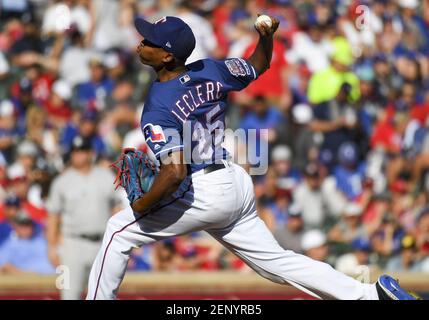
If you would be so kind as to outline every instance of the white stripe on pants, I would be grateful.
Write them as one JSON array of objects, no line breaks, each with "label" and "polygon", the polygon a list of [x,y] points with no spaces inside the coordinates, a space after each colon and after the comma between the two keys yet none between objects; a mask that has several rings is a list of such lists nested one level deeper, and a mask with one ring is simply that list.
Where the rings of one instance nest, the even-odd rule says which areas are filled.
[{"label": "white stripe on pants", "polygon": [[101,248],[94,263],[90,274],[87,299],[114,299],[124,276],[130,253],[133,248],[178,235],[201,230],[205,230],[241,258],[251,267],[262,276],[277,283],[288,283],[316,297],[326,299],[377,299],[375,285],[364,284],[335,270],[327,264],[313,260],[307,257],[281,248],[256,212],[252,181],[249,175],[238,165],[233,164],[227,168],[207,174],[199,172],[186,179],[170,199],[164,201],[161,209],[144,217],[134,214],[130,207],[119,212],[109,220]]}]

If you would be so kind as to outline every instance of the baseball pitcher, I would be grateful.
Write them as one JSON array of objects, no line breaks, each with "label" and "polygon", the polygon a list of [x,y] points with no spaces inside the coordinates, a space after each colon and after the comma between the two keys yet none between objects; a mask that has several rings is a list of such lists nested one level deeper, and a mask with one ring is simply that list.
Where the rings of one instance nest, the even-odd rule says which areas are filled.
[{"label": "baseball pitcher", "polygon": [[186,66],[185,62],[195,48],[195,38],[189,26],[180,19],[169,15],[152,24],[138,17],[135,21],[135,27],[143,38],[137,49],[137,53],[141,62],[152,67],[157,72],[157,79],[152,85],[148,94],[141,120],[141,129],[150,150],[147,154],[132,150],[125,150],[116,165],[118,169],[118,182],[127,192],[130,206],[113,216],[108,222],[102,245],[90,273],[87,299],[115,299],[126,269],[130,253],[133,248],[178,235],[204,230],[242,259],[261,276],[278,283],[292,285],[315,297],[323,299],[414,299],[389,276],[383,276],[374,284],[364,284],[335,270],[329,265],[281,248],[257,214],[252,181],[247,172],[229,160],[228,152],[222,148],[228,92],[243,89],[269,68],[272,55],[273,36],[280,22],[271,16],[271,23],[254,24],[260,38],[256,48],[248,60],[236,58],[222,60],[202,59]]}]

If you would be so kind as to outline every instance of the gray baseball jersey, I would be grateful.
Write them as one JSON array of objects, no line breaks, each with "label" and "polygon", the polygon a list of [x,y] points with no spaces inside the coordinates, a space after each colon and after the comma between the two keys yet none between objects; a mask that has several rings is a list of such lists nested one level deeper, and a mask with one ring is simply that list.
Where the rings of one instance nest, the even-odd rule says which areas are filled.
[{"label": "gray baseball jersey", "polygon": [[94,166],[89,173],[85,175],[72,168],[68,169],[56,178],[51,186],[49,197],[47,203],[47,209],[50,214],[60,214],[62,218],[62,222],[61,226],[63,235],[68,236],[80,234],[91,234],[104,233],[105,228],[107,221],[111,216],[113,207],[121,203],[122,201],[120,193],[115,191],[113,183],[114,179],[113,173],[109,170],[98,166]]}]

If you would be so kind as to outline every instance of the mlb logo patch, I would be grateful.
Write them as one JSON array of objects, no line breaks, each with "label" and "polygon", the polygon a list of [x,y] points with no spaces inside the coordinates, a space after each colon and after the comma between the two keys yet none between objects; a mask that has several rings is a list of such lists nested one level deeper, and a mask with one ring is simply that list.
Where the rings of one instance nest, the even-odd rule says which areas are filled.
[{"label": "mlb logo patch", "polygon": [[228,59],[230,60],[225,60],[225,63],[230,73],[235,76],[245,76],[246,74],[246,70],[242,62],[238,59]]},{"label": "mlb logo patch", "polygon": [[165,143],[166,141],[164,133],[162,128],[158,125],[154,125],[150,123],[149,123],[144,126],[143,131],[145,138],[146,141],[150,141],[153,143],[158,143],[162,142]]},{"label": "mlb logo patch", "polygon": [[183,84],[184,84],[189,81],[190,81],[191,78],[190,77],[187,73],[186,75],[185,75],[180,78],[180,82]]}]

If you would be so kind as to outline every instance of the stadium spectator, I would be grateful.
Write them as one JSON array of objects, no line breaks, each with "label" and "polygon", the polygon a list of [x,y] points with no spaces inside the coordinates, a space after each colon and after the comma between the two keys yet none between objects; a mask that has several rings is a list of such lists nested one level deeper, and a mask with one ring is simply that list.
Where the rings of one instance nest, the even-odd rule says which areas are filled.
[{"label": "stadium spectator", "polygon": [[247,112],[243,117],[240,122],[239,127],[247,131],[250,129],[256,129],[258,138],[261,134],[261,129],[270,129],[267,138],[269,142],[273,142],[277,139],[275,132],[276,127],[283,125],[285,120],[281,112],[274,106],[270,105],[266,98],[261,95],[254,97],[251,107],[251,111]]},{"label": "stadium spectator", "polygon": [[7,174],[7,165],[6,160],[1,152],[0,153],[0,203],[6,198],[7,194],[7,185],[8,181]]},{"label": "stadium spectator", "polygon": [[303,219],[306,227],[309,228],[322,228],[328,216],[337,216],[340,212],[342,208],[344,200],[341,195],[337,193],[328,179],[324,179],[321,172],[321,167],[315,163],[309,163],[305,168],[303,181],[294,189],[293,196],[294,202],[301,206]]},{"label": "stadium spectator", "polygon": [[116,193],[111,183],[114,179],[113,173],[106,169],[93,164],[93,154],[91,140],[77,135],[73,140],[70,159],[71,166],[53,181],[50,190],[47,206],[49,213],[47,225],[48,249],[49,258],[52,264],[57,266],[61,263],[68,266],[70,274],[70,288],[61,290],[61,299],[79,299],[84,289],[85,281],[89,275],[89,271],[99,248],[103,237],[103,230],[109,218],[122,202],[119,193]]},{"label": "stadium spectator", "polygon": [[26,175],[29,175],[33,169],[37,159],[39,152],[37,145],[33,142],[24,140],[17,147],[17,153],[15,163],[11,164],[9,169],[12,171],[15,170],[19,170],[18,167],[22,167]]},{"label": "stadium spectator", "polygon": [[320,144],[318,134],[311,129],[310,124],[313,119],[313,112],[310,106],[304,103],[300,103],[293,106],[291,111],[293,123],[289,128],[291,139],[291,144],[294,156],[292,158],[292,166],[303,172],[304,168],[309,162],[316,161],[318,156],[318,147]]},{"label": "stadium spectator", "polygon": [[[281,112],[274,106],[270,105],[268,100],[263,96],[256,96],[252,101],[251,111],[248,111],[242,118],[239,124],[239,128],[244,129],[246,134],[247,147],[254,152],[251,153],[252,157],[248,160],[251,164],[255,164],[260,160],[264,161],[263,166],[268,159],[267,159],[264,153],[268,152],[264,146],[268,143],[273,143],[278,137],[276,129],[284,124],[285,120]],[[249,133],[254,130],[256,131],[255,139],[249,139]]]},{"label": "stadium spectator", "polygon": [[255,178],[256,182],[255,189],[255,195],[258,200],[258,204],[265,206],[269,206],[274,202],[278,187],[278,176],[276,172],[273,168],[269,168],[266,175],[262,177]]},{"label": "stadium spectator", "polygon": [[333,48],[333,53],[331,57],[331,65],[327,68],[313,74],[313,75],[309,83],[308,93],[309,101],[314,104],[318,104],[332,100],[339,95],[341,89],[346,82],[349,86],[348,97],[348,101],[355,101],[360,98],[359,84],[359,80],[355,74],[348,69],[353,62],[353,54],[349,43],[342,37],[338,37],[332,40]]},{"label": "stadium spectator", "polygon": [[12,224],[13,220],[17,215],[21,208],[21,201],[16,195],[10,194],[5,200],[1,207],[0,218],[0,246],[9,236],[12,230]]},{"label": "stadium spectator", "polygon": [[417,220],[417,227],[415,231],[416,233],[416,245],[418,249],[418,253],[422,259],[427,259],[428,256],[429,258],[429,210],[426,206],[419,214]]},{"label": "stadium spectator", "polygon": [[407,235],[402,238],[401,245],[401,249],[400,253],[394,256],[389,259],[386,265],[386,270],[393,272],[406,271],[419,271],[420,266],[419,265],[418,257],[416,253],[415,241],[411,235]]},{"label": "stadium spectator", "polygon": [[338,160],[339,164],[334,168],[334,176],[338,190],[348,199],[352,201],[363,192],[363,182],[365,177],[366,167],[365,162],[360,162],[360,155],[356,145],[353,143],[347,142],[340,145],[338,152]]},{"label": "stadium spectator", "polygon": [[0,248],[0,272],[10,274],[54,274],[55,270],[49,261],[46,254],[47,250],[47,241],[43,234],[41,227],[36,224],[25,211],[20,211],[13,219],[12,225],[13,230]]},{"label": "stadium spectator", "polygon": [[264,220],[270,230],[272,230],[277,226],[285,225],[288,218],[288,209],[292,199],[292,197],[290,189],[286,189],[282,187],[278,187],[275,196],[274,201],[270,204],[266,204],[261,214],[264,215]]},{"label": "stadium spectator", "polygon": [[35,105],[28,109],[26,116],[26,133],[25,138],[38,146],[42,154],[41,158],[43,158],[50,164],[55,167],[61,167],[58,160],[61,159],[61,152],[59,142],[58,132],[56,128],[50,127],[47,119],[47,115],[45,110]]},{"label": "stadium spectator", "polygon": [[[287,109],[290,105],[290,92],[288,84],[288,65],[284,55],[285,48],[283,44],[279,39],[275,38],[273,45],[273,56],[270,69],[258,78],[258,81],[252,83],[239,95],[254,98],[260,96],[264,96],[267,100],[269,102],[276,105],[278,109],[283,110]],[[256,47],[257,39],[254,37],[252,43],[244,50],[243,58],[248,59]]]},{"label": "stadium spectator", "polygon": [[365,270],[364,268],[371,264],[370,258],[371,246],[368,238],[361,237],[353,240],[351,243],[352,252],[341,255],[337,260],[335,264],[335,269],[344,273],[348,274],[352,276],[361,276]]},{"label": "stadium spectator", "polygon": [[327,242],[326,235],[317,229],[314,229],[307,231],[303,234],[301,242],[301,246],[305,255],[315,260],[327,262],[329,254],[329,250]]},{"label": "stadium spectator", "polygon": [[291,204],[288,209],[288,215],[286,221],[281,224],[277,224],[277,226],[273,233],[274,236],[280,245],[285,249],[291,250],[298,253],[303,253],[302,244],[302,237],[304,233],[304,222],[302,218],[302,211],[298,204]]},{"label": "stadium spectator", "polygon": [[71,25],[67,33],[71,43],[68,47],[65,48],[60,57],[59,64],[59,74],[61,78],[68,82],[72,86],[89,81],[90,79],[90,71],[89,64],[91,57],[95,55],[95,51],[85,43],[85,37],[79,30],[76,25]]},{"label": "stadium spectator", "polygon": [[97,131],[99,118],[98,120],[99,115],[97,111],[87,110],[89,111],[85,111],[80,115],[78,123],[69,122],[66,128],[63,130],[61,140],[62,147],[65,152],[70,152],[74,139],[78,136],[88,139],[91,143],[92,148],[96,156],[98,156],[106,152],[106,146],[103,140]]},{"label": "stadium spectator", "polygon": [[278,182],[282,187],[290,190],[294,189],[301,179],[301,175],[299,171],[292,167],[291,161],[292,159],[292,153],[290,149],[287,145],[278,145],[272,149],[271,155],[272,165],[278,176],[279,182]]},{"label": "stadium spectator", "polygon": [[310,72],[315,73],[324,70],[329,67],[329,60],[334,48],[331,42],[326,37],[323,25],[319,25],[315,19],[309,19],[307,25],[303,26],[303,30],[295,33],[292,38],[292,45],[291,49],[287,51],[286,56],[287,60],[291,63],[296,64],[303,62],[307,65]]},{"label": "stadium spectator", "polygon": [[153,270],[160,271],[172,271],[177,270],[179,263],[180,265],[181,257],[177,253],[173,241],[160,241],[154,245],[154,253]]},{"label": "stadium spectator", "polygon": [[70,16],[69,20],[70,24],[74,24],[78,31],[84,34],[90,31],[92,21],[90,14],[87,9],[83,4],[85,2],[91,2],[89,1],[55,1],[52,5],[48,7],[44,13],[41,28],[42,33],[46,35],[55,34],[59,32],[62,32],[64,27],[68,27],[58,23],[58,16],[65,15],[65,11],[68,9]]},{"label": "stadium spectator", "polygon": [[314,118],[310,125],[310,128],[315,131],[323,134],[323,141],[320,149],[320,159],[332,170],[337,163],[336,154],[337,156],[339,148],[343,143],[355,141],[357,134],[357,115],[355,110],[352,105],[349,104],[348,99],[351,89],[351,87],[347,82],[340,87],[337,97],[327,102],[315,105],[313,111]]},{"label": "stadium spectator", "polygon": [[80,107],[85,110],[89,110],[102,111],[106,106],[106,99],[112,93],[114,86],[113,82],[106,74],[105,65],[101,56],[95,55],[89,60],[90,74],[90,80],[79,84],[76,89],[76,97]]},{"label": "stadium spectator", "polygon": [[62,129],[70,120],[72,116],[72,110],[69,102],[72,96],[72,89],[70,85],[66,81],[62,80],[58,80],[53,84],[52,91],[50,97],[43,106],[47,114],[48,118],[48,123],[55,128]]},{"label": "stadium spectator", "polygon": [[22,208],[29,214],[32,220],[43,225],[46,221],[47,214],[46,210],[42,207],[38,207],[36,203],[31,203],[30,192],[32,182],[29,177],[26,173],[24,168],[21,164],[8,169],[8,191],[13,194],[14,194],[20,199]]},{"label": "stadium spectator", "polygon": [[128,270],[133,271],[147,271],[152,270],[153,266],[153,248],[150,246],[146,246],[136,249],[134,249],[131,254],[128,266]]},{"label": "stadium spectator", "polygon": [[134,11],[129,9],[133,7],[132,2],[126,1],[104,0],[94,0],[88,2],[89,8],[92,18],[93,24],[92,29],[91,46],[98,51],[106,51],[116,47],[124,47],[133,48],[138,42],[132,24],[130,25],[127,16],[133,17]]},{"label": "stadium spectator", "polygon": [[372,236],[371,242],[375,253],[378,254],[380,260],[379,263],[384,267],[386,263],[389,256],[394,255],[400,252],[401,248],[401,243],[402,239],[405,235],[405,232],[391,212],[385,212],[379,227]]},{"label": "stadium spectator", "polygon": [[5,100],[0,103],[0,150],[5,157],[6,161],[11,162],[13,155],[13,149],[16,142],[18,138],[18,133],[16,125],[16,117],[14,113],[14,108],[12,102]]},{"label": "stadium spectator", "polygon": [[181,0],[179,3],[176,16],[180,18],[188,24],[191,28],[195,36],[196,42],[195,48],[191,55],[187,59],[187,63],[191,63],[197,60],[204,59],[210,57],[218,57],[218,46],[217,39],[213,30],[213,26],[203,17],[194,12],[194,1],[186,0]]},{"label": "stadium spectator", "polygon": [[361,238],[368,236],[367,232],[364,227],[360,222],[360,218],[362,213],[362,208],[358,204],[354,203],[349,203],[344,207],[341,219],[329,232],[328,235],[328,239],[332,242],[343,243],[348,244],[352,243],[354,239]]}]

